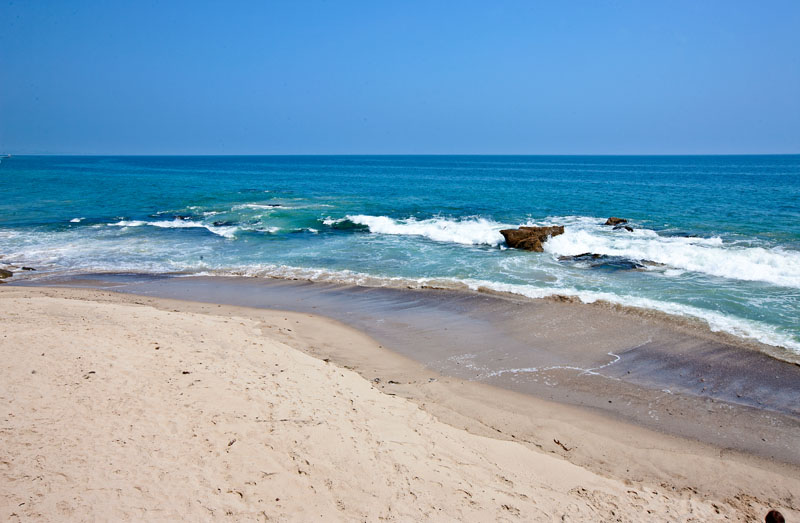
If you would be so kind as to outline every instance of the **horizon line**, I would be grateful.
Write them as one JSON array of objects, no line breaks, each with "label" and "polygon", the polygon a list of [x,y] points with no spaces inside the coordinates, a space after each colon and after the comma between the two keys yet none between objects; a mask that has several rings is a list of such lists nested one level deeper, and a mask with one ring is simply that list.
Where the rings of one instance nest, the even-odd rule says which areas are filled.
[{"label": "horizon line", "polygon": [[524,156],[535,157],[571,157],[594,156],[617,157],[689,157],[712,156],[725,157],[748,156],[800,156],[800,151],[790,153],[240,153],[224,154],[202,153],[198,154],[184,153],[26,153],[22,154],[6,153],[0,154],[1,160],[3,155],[8,154],[9,158],[20,157],[296,157],[300,156],[309,157],[352,157],[356,156],[387,157],[413,156],[422,157],[451,157],[455,156],[470,157]]}]

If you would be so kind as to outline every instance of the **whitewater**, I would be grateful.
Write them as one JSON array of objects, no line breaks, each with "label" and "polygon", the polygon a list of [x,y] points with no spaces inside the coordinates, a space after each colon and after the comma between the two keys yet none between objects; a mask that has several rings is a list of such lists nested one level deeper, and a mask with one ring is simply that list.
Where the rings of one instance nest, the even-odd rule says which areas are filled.
[{"label": "whitewater", "polygon": [[[705,322],[713,329],[800,353],[800,156],[706,157],[453,157],[15,157],[0,166],[6,185],[0,209],[0,267],[36,267],[16,277],[39,278],[72,272],[119,271],[295,278],[373,286],[440,287],[467,291],[492,290],[535,299],[555,295],[569,296],[588,303],[605,302],[653,310]],[[499,231],[525,225],[564,225],[565,232],[545,242],[542,254],[508,249]],[[609,216],[625,217],[633,231],[603,225]]]},{"label": "whitewater", "polygon": [[566,225],[564,233],[544,243],[544,251],[558,257],[579,255],[588,253],[622,257],[638,261],[650,261],[667,267],[735,280],[761,281],[781,286],[800,288],[800,251],[789,251],[759,247],[743,247],[733,243],[727,243],[718,237],[705,238],[691,237],[666,237],[647,229],[636,229],[632,232],[620,232],[602,224],[606,218],[594,217],[575,217],[551,218],[543,222],[527,222],[520,224],[505,224],[479,217],[460,219],[433,218],[422,220],[413,218],[395,219],[385,216],[356,215],[336,220],[328,218],[322,222],[330,226],[346,221],[365,226],[373,233],[380,234],[418,236],[436,241],[472,245],[503,246],[504,240],[499,230],[522,226],[545,225]]}]

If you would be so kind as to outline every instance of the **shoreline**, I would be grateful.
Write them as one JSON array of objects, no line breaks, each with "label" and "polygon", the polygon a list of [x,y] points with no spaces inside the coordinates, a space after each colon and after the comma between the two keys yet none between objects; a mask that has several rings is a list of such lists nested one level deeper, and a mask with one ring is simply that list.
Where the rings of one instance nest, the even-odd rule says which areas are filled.
[{"label": "shoreline", "polygon": [[800,381],[800,368],[744,346],[727,344],[706,330],[661,321],[659,317],[640,316],[596,306],[545,300],[512,300],[479,294],[447,291],[370,288],[286,280],[258,280],[242,278],[151,276],[123,274],[76,275],[59,283],[68,287],[80,286],[148,296],[324,315],[366,333],[387,348],[439,374],[485,384],[574,407],[656,431],[800,466],[800,410],[796,403],[797,385]]},{"label": "shoreline", "polygon": [[739,332],[733,332],[730,327],[715,324],[718,320],[708,311],[689,312],[685,311],[675,312],[660,308],[670,302],[655,306],[628,304],[605,297],[596,297],[588,301],[579,294],[548,293],[532,296],[520,291],[494,288],[491,282],[456,280],[445,278],[424,278],[412,279],[401,277],[375,276],[364,274],[315,268],[277,267],[274,271],[267,270],[253,273],[245,271],[175,271],[161,272],[120,270],[62,270],[35,274],[16,271],[16,278],[5,282],[12,283],[46,285],[48,281],[58,282],[108,276],[126,276],[136,278],[176,277],[292,281],[299,281],[317,284],[404,290],[432,290],[448,292],[494,296],[509,300],[526,302],[551,301],[607,309],[645,318],[653,318],[679,329],[688,329],[697,334],[728,344],[736,345],[762,352],[778,360],[800,365],[800,349],[763,340],[763,335],[772,338],[772,334],[762,332],[748,334],[738,325]]},{"label": "shoreline", "polygon": [[[159,337],[143,332],[142,342],[158,342],[163,350],[173,351],[172,344],[186,343],[180,336],[168,337],[175,323],[190,318],[211,318],[218,329],[243,328],[245,338],[230,339],[245,352],[222,356],[225,366],[249,358],[246,346],[270,339],[314,357],[314,365],[355,371],[364,385],[392,403],[388,415],[394,417],[396,401],[409,402],[465,437],[488,438],[510,448],[502,476],[518,482],[513,463],[530,463],[525,456],[547,461],[539,464],[548,493],[577,478],[602,484],[566,489],[567,497],[542,507],[540,486],[492,480],[485,487],[522,492],[540,503],[539,510],[568,505],[574,517],[612,517],[613,512],[624,521],[639,519],[645,507],[655,520],[688,519],[690,512],[674,512],[689,506],[700,520],[748,520],[761,517],[768,507],[780,507],[787,517],[797,513],[800,503],[795,497],[800,480],[797,466],[659,433],[580,408],[559,404],[476,382],[443,376],[408,358],[385,349],[374,339],[337,321],[311,314],[158,298],[100,290],[11,286],[2,286],[0,299],[19,304],[44,301],[48,306],[43,314],[66,330],[83,331],[108,328],[107,312],[124,307],[117,320],[133,329],[162,328]],[[206,345],[194,350],[188,349],[176,354],[180,367],[204,381],[218,375]],[[116,366],[126,368],[125,355],[98,350],[89,355],[100,380]],[[303,390],[313,385],[321,376],[305,371],[297,385]],[[37,365],[38,380],[45,372],[32,354],[10,365]],[[30,309],[15,307],[11,316],[24,323],[19,313],[27,313],[32,321],[41,320]],[[62,389],[26,389],[42,400]],[[516,514],[524,520],[523,497],[505,504],[520,511]],[[251,378],[241,382],[249,398],[258,388]],[[87,374],[73,386],[65,385],[70,392],[96,378]],[[15,336],[36,336],[35,331],[12,331],[9,324],[4,330]],[[288,503],[304,501],[287,492],[277,496]],[[247,444],[255,435],[239,431],[239,442]],[[240,499],[251,501],[252,487],[244,486]],[[192,330],[203,341],[215,331]],[[462,463],[450,473],[457,475],[472,468]],[[121,333],[106,330],[110,340],[122,337]],[[74,304],[88,308],[69,316]],[[114,452],[98,440],[99,452]],[[642,500],[645,495],[658,500],[657,506]],[[151,346],[137,358],[155,355]],[[222,380],[219,385],[237,386],[240,382]],[[345,414],[335,409],[329,423]],[[85,315],[93,311],[103,317],[90,320]],[[390,439],[399,438],[399,427],[394,427]],[[146,383],[151,377],[145,373],[136,378]],[[48,403],[33,403],[44,412]],[[559,474],[569,464],[578,468]],[[25,417],[17,409],[15,423]],[[14,394],[14,402],[20,402],[23,394]],[[109,368],[100,367],[110,356]],[[180,376],[166,380],[182,383]],[[300,498],[308,498],[301,489],[297,491]],[[496,513],[510,516],[503,507]],[[136,412],[126,412],[135,422]],[[246,459],[252,460],[259,454],[248,454]],[[227,331],[218,334],[229,340]],[[582,512],[586,502],[591,510]],[[6,387],[20,384],[8,381]],[[10,446],[16,439],[5,439]],[[171,438],[158,445],[163,448]]]}]

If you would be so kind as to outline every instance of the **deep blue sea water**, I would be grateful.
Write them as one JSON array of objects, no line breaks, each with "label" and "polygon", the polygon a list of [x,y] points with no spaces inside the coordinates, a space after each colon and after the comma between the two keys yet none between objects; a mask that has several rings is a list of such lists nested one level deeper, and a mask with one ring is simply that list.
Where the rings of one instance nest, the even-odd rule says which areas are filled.
[{"label": "deep blue sea water", "polygon": [[[0,162],[0,264],[36,266],[36,275],[68,271],[130,271],[235,274],[262,277],[296,277],[371,285],[485,287],[532,297],[561,294],[592,301],[600,299],[704,319],[712,328],[800,351],[800,156],[660,157],[556,156],[401,156],[287,157],[14,157]],[[546,242],[544,254],[506,249],[499,229],[525,224],[564,224],[567,232]],[[635,231],[615,230],[602,224],[609,215],[627,218]],[[562,258],[585,253],[607,255],[599,259],[570,260]],[[645,266],[630,271],[631,262]]]}]

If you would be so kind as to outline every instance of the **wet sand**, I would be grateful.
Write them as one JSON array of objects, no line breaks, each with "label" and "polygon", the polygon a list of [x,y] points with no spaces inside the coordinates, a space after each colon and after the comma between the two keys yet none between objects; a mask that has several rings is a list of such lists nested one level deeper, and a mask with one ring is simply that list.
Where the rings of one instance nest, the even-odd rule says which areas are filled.
[{"label": "wet sand", "polygon": [[771,357],[769,348],[712,333],[701,325],[615,307],[511,298],[503,296],[432,289],[415,290],[362,287],[272,279],[105,274],[39,280],[48,285],[80,286],[157,297],[319,314],[338,320],[370,335],[386,347],[444,375],[478,382],[551,401],[576,406],[640,426],[719,447],[800,466],[800,365]]}]

